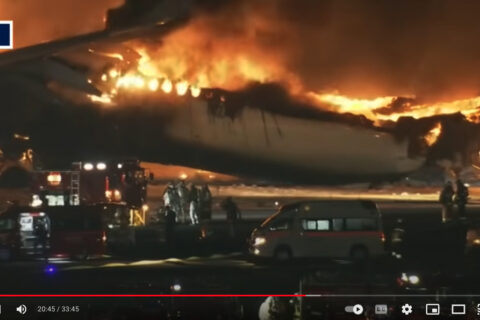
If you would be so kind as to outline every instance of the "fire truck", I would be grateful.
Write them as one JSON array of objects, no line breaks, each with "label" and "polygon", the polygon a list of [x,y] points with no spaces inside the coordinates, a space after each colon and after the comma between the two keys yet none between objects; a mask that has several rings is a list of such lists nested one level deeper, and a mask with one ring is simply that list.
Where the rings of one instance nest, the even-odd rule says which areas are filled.
[{"label": "fire truck", "polygon": [[131,225],[145,224],[145,211],[149,209],[146,204],[147,186],[149,176],[138,160],[112,160],[95,162],[89,161],[73,163],[71,170],[42,170],[34,172],[32,206],[71,206],[105,204],[105,203],[126,205],[131,212]]}]

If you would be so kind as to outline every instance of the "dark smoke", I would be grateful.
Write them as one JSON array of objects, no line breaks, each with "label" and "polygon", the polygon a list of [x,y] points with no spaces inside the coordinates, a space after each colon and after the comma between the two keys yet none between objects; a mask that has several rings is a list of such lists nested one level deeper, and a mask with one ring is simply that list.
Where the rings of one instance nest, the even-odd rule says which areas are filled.
[{"label": "dark smoke", "polygon": [[290,71],[298,74],[306,87],[312,90],[337,90],[343,94],[361,97],[370,97],[383,95],[396,96],[416,96],[427,102],[470,97],[479,94],[480,50],[480,20],[478,16],[480,1],[440,0],[367,1],[355,0],[346,1],[336,0],[267,0],[263,1],[245,0],[231,2],[230,6],[212,13],[209,17],[213,42],[216,37],[233,37],[246,33],[255,35],[257,46],[274,55],[283,55]]},{"label": "dark smoke", "polygon": [[400,113],[411,109],[410,107],[417,104],[418,103],[416,99],[412,98],[401,97],[397,97],[388,105],[387,106],[375,109],[375,113],[379,114],[388,115],[396,113]]}]

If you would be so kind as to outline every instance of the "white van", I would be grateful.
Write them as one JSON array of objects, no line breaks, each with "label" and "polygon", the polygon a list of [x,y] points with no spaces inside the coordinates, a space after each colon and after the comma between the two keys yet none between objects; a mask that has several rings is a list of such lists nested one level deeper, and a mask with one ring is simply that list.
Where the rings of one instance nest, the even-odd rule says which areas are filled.
[{"label": "white van", "polygon": [[260,227],[252,232],[250,243],[250,253],[258,257],[271,257],[281,260],[287,260],[295,257],[317,257],[363,259],[373,256],[381,255],[385,253],[384,247],[385,237],[383,232],[380,213],[375,203],[371,201],[315,200],[294,203],[284,206],[277,212],[264,221]]}]

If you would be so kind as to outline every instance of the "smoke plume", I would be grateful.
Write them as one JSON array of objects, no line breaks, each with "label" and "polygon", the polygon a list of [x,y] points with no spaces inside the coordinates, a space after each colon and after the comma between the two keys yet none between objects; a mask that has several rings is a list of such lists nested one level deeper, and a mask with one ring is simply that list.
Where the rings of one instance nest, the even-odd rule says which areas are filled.
[{"label": "smoke plume", "polygon": [[272,57],[281,60],[287,70],[297,75],[309,90],[337,90],[343,94],[359,97],[394,96],[415,96],[426,102],[457,99],[479,95],[480,79],[477,75],[480,70],[480,44],[478,40],[480,33],[480,2],[472,1],[444,0],[365,1],[309,0],[268,0],[262,1],[244,0],[240,1],[230,1],[230,5],[216,11],[205,13],[196,24],[196,30],[200,33],[207,30],[210,37],[208,41],[214,45],[218,43],[225,43],[225,39],[239,40]]}]

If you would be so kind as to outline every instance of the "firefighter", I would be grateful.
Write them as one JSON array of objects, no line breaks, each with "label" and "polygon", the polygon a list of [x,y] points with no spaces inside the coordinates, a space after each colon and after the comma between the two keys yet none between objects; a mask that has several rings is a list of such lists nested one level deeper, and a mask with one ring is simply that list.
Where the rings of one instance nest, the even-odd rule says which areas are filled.
[{"label": "firefighter", "polygon": [[177,222],[180,221],[179,215],[180,211],[180,201],[178,195],[178,193],[175,188],[173,182],[168,182],[167,187],[164,192],[163,196],[164,202],[165,207],[168,206],[175,212]]},{"label": "firefighter", "polygon": [[469,193],[468,187],[465,185],[461,179],[457,179],[456,183],[455,202],[457,204],[458,210],[458,217],[461,218],[465,218],[466,216],[466,205],[468,201]]},{"label": "firefighter", "polygon": [[35,223],[34,228],[35,241],[34,242],[34,251],[37,255],[37,250],[38,246],[41,246],[42,250],[41,252],[40,250],[41,256],[47,257],[47,248],[48,230],[46,217],[45,219],[41,219]]},{"label": "firefighter", "polygon": [[212,196],[209,188],[207,184],[203,184],[200,191],[200,216],[202,220],[207,220],[211,219],[212,205]]},{"label": "firefighter", "polygon": [[199,223],[198,219],[199,199],[199,191],[196,185],[192,184],[189,195],[190,204],[189,208],[191,225],[192,224],[197,224]]},{"label": "firefighter", "polygon": [[176,215],[175,211],[172,210],[170,206],[166,205],[168,206],[165,206],[165,237],[167,245],[170,247],[173,245],[174,235],[174,230],[176,222]]},{"label": "firefighter", "polygon": [[442,221],[445,222],[449,220],[451,218],[453,206],[453,200],[454,192],[453,187],[451,181],[448,181],[445,185],[440,194],[439,202],[442,204]]},{"label": "firefighter", "polygon": [[182,215],[181,216],[180,220],[185,221],[187,220],[187,216],[189,212],[189,191],[186,185],[184,180],[181,180],[176,186],[176,190],[178,195],[179,201],[179,211],[180,209],[179,215]]},{"label": "firefighter", "polygon": [[228,222],[230,235],[233,239],[234,238],[236,233],[236,228],[237,220],[241,218],[241,213],[237,205],[233,200],[232,197],[227,197],[221,204],[222,209],[226,212],[227,224]]}]

